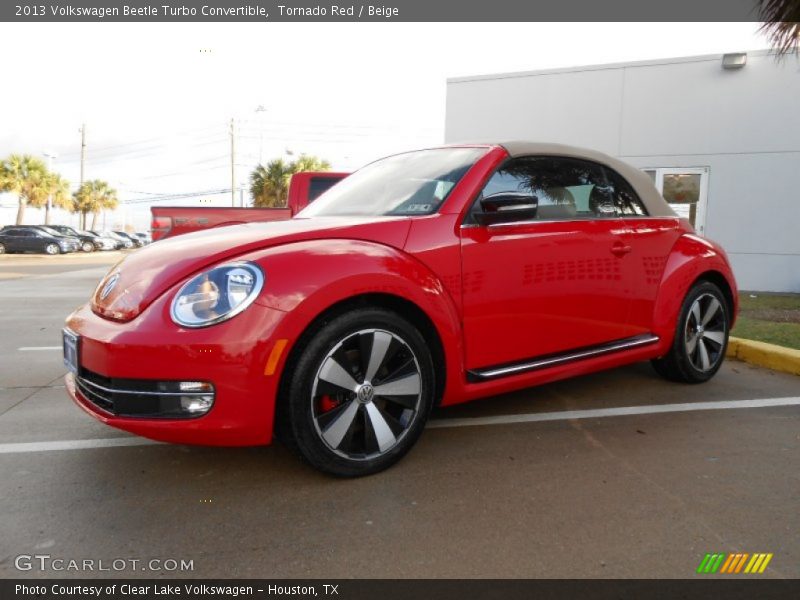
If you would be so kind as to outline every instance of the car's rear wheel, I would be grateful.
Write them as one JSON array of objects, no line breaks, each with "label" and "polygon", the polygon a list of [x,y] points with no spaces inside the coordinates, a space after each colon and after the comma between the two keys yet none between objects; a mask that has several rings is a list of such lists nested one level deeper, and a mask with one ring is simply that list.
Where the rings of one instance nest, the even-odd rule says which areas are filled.
[{"label": "car's rear wheel", "polygon": [[0,245],[0,254],[4,254],[6,253],[6,249],[4,245],[1,242]]},{"label": "car's rear wheel", "polygon": [[82,251],[85,252],[91,252],[95,250],[94,244],[90,242],[84,242],[81,247]]},{"label": "car's rear wheel", "polygon": [[281,419],[281,437],[297,450],[305,460],[318,469],[337,476],[351,477],[372,474],[387,468],[405,455],[421,434],[431,409],[435,393],[433,360],[423,337],[415,327],[395,313],[375,308],[363,308],[341,315],[320,327],[302,350],[285,383],[282,398],[288,419]]},{"label": "car's rear wheel", "polygon": [[652,362],[655,369],[662,376],[670,380],[689,383],[702,383],[714,376],[723,362],[728,343],[730,319],[727,301],[718,286],[710,282],[705,281],[697,284],[689,291],[682,305],[672,346],[666,355]]},{"label": "car's rear wheel", "polygon": [[45,247],[45,252],[49,255],[54,255],[59,254],[60,250],[58,245],[54,243],[50,243],[52,244],[47,244]]}]

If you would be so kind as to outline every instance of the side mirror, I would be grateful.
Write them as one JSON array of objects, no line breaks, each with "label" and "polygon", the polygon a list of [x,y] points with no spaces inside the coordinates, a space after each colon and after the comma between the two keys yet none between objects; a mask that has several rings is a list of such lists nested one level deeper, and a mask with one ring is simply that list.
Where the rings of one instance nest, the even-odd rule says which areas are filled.
[{"label": "side mirror", "polygon": [[478,223],[484,226],[499,223],[536,219],[538,204],[538,198],[534,195],[517,192],[499,192],[480,199],[481,212],[475,212],[474,216]]}]

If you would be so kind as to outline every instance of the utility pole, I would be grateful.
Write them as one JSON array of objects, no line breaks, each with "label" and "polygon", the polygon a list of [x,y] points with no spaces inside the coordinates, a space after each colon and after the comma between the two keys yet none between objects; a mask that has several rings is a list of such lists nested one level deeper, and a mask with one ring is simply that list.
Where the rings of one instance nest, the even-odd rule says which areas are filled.
[{"label": "utility pole", "polygon": [[[82,186],[84,182],[85,157],[86,155],[86,124],[82,124],[80,129],[81,135],[81,143],[80,166],[80,186]],[[86,225],[85,220],[85,213],[81,212],[79,220],[81,229],[85,229]]]},{"label": "utility pole", "polygon": [[234,118],[231,118],[230,123],[231,152],[231,197],[232,207],[236,207],[236,187],[235,164],[235,123]]}]

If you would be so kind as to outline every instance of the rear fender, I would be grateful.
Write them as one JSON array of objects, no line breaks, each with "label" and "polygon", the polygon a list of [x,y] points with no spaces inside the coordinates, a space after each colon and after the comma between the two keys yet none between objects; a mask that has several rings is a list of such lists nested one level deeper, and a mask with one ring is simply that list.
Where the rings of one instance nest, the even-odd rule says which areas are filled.
[{"label": "rear fender", "polygon": [[732,317],[735,317],[738,306],[737,286],[728,260],[723,250],[712,242],[693,234],[685,234],[678,239],[673,247],[663,273],[653,315],[653,332],[661,338],[660,347],[664,353],[671,347],[673,341],[680,309],[686,295],[694,283],[703,276],[722,277],[730,288],[732,299]]}]

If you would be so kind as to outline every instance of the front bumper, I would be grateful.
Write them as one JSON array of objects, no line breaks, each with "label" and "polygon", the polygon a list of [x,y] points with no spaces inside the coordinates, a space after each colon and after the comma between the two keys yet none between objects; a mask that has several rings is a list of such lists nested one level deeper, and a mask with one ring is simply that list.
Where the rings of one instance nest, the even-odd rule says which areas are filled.
[{"label": "front bumper", "polygon": [[[75,376],[68,374],[65,380],[68,393],[78,406],[97,419],[114,427],[156,440],[176,443],[227,446],[263,445],[271,442],[276,398],[281,368],[265,376],[265,367],[287,313],[254,304],[241,314],[223,323],[203,329],[182,329],[169,319],[168,293],[128,323],[111,322],[94,314],[87,304],[68,317],[67,327],[79,336],[79,374],[83,379],[83,385],[77,385]],[[214,402],[210,410],[201,416],[194,417],[148,416],[146,410],[132,412],[130,407],[137,397],[130,395],[124,397],[128,409],[121,411],[89,393],[85,381],[90,374],[93,382],[116,381],[160,382],[165,381],[206,381],[214,386]],[[142,394],[142,403],[153,401]]]}]

